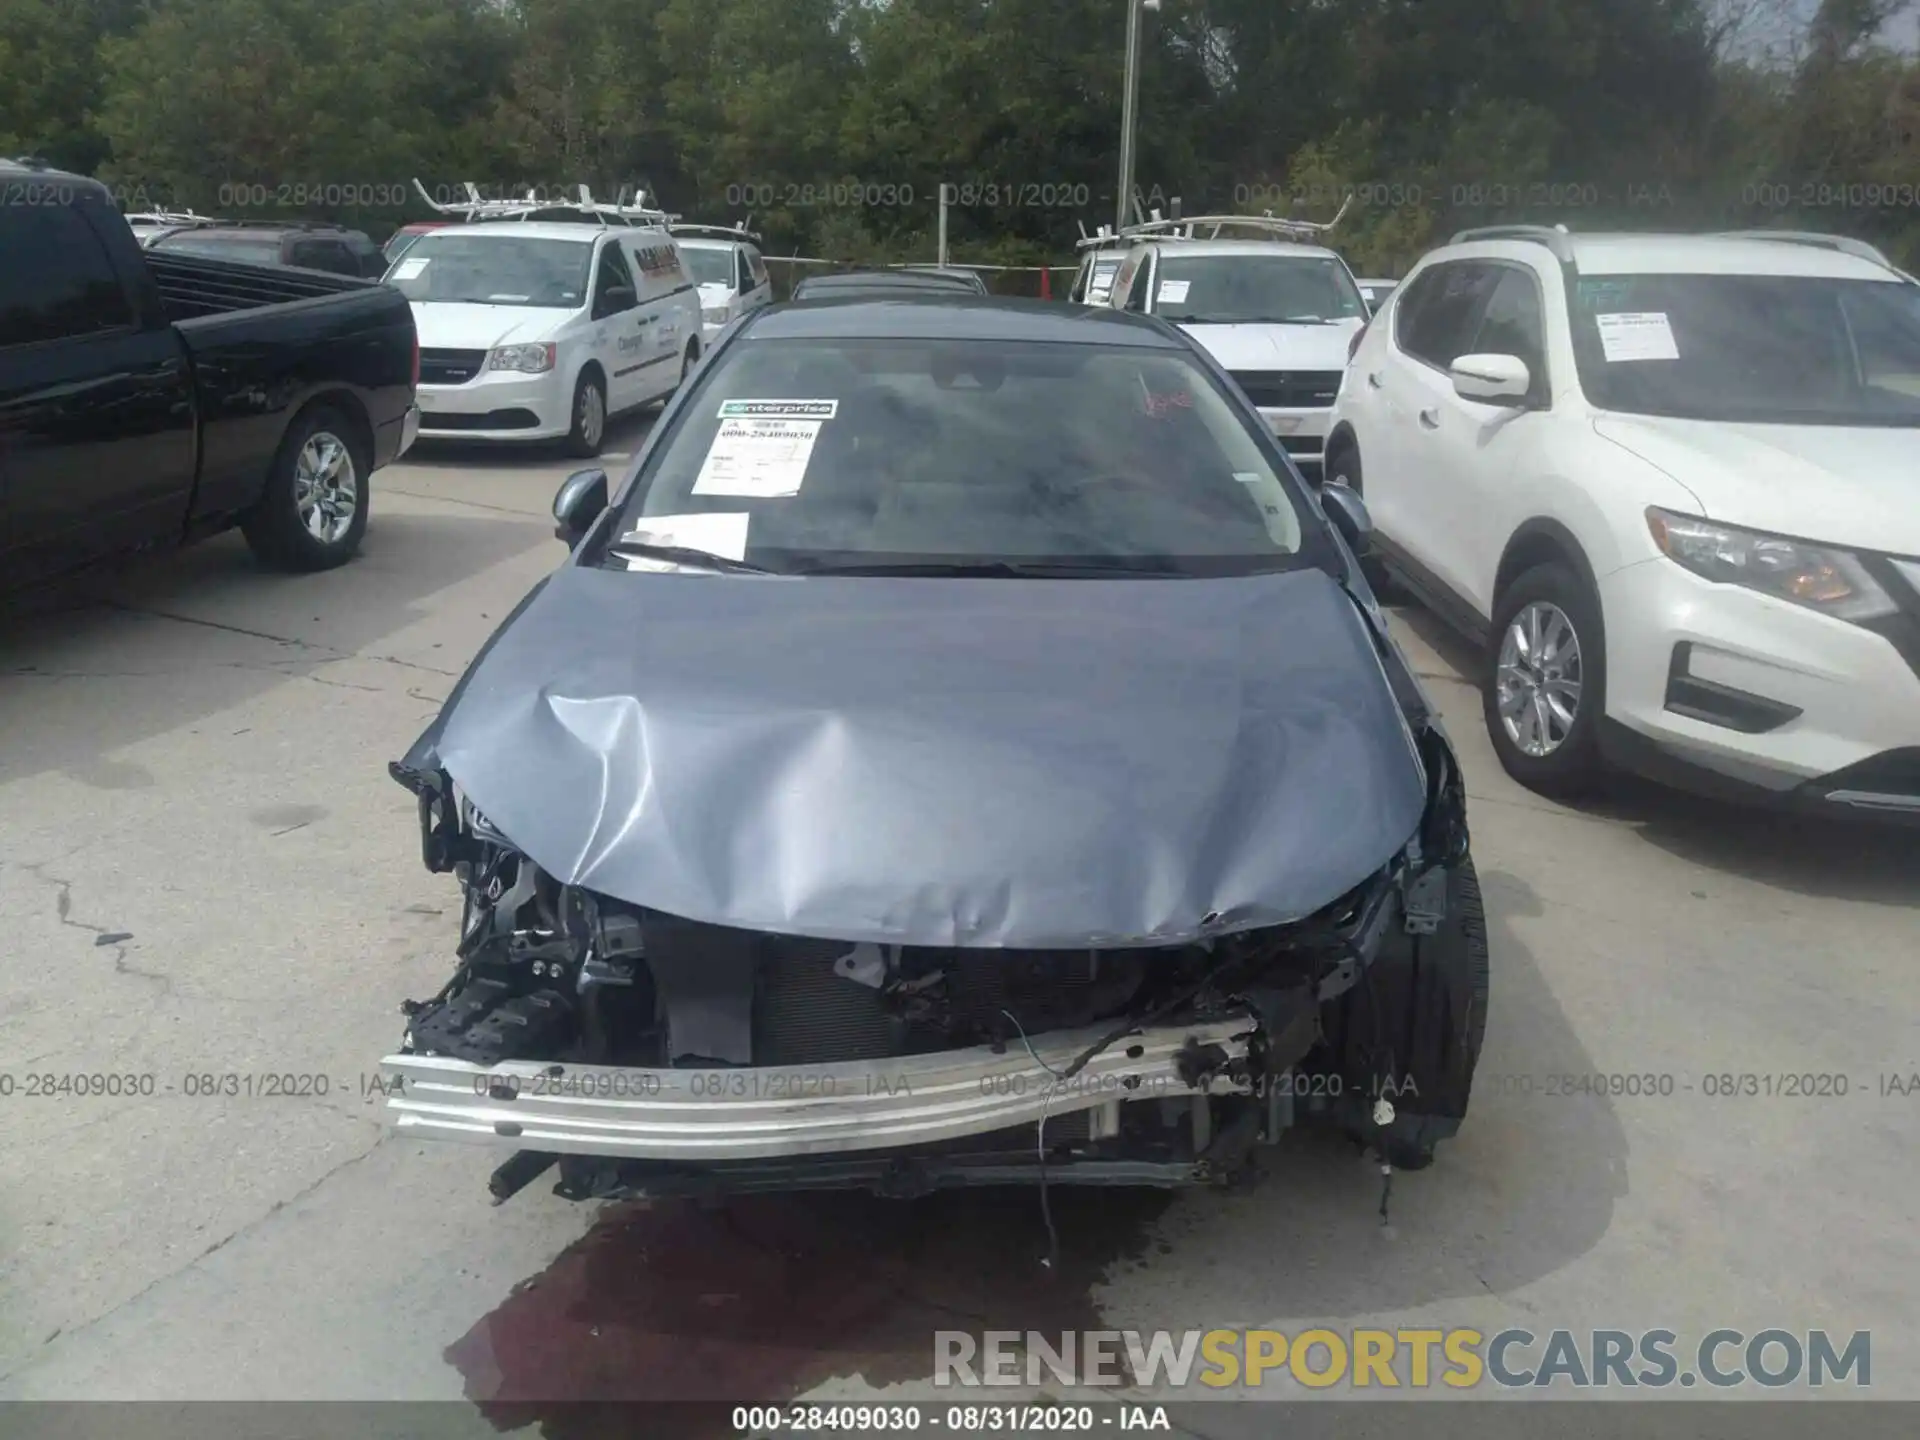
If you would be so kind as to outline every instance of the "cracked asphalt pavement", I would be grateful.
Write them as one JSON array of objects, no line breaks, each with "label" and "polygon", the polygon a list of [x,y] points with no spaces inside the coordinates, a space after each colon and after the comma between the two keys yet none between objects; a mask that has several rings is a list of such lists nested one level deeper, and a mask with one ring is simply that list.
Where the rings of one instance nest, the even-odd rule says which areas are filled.
[{"label": "cracked asphalt pavement", "polygon": [[[1030,1195],[885,1208],[848,1196],[758,1202],[717,1219],[692,1206],[598,1215],[534,1187],[497,1209],[487,1199],[490,1152],[394,1139],[367,1082],[400,1033],[399,1002],[443,983],[459,908],[452,883],[420,868],[413,800],[386,775],[495,624],[560,557],[547,506],[566,465],[552,458],[441,452],[381,472],[364,556],[341,572],[293,578],[261,573],[232,536],[82,585],[63,607],[0,625],[0,1397],[589,1399],[751,1374],[758,1397],[924,1386],[932,1326],[1058,1318],[1113,1327],[1431,1325],[1873,1330],[1875,1393],[1919,1397],[1914,1297],[1920,1294],[1920,1098],[1879,1093],[1880,1077],[1919,1071],[1920,852],[1911,835],[1769,820],[1636,786],[1585,811],[1552,805],[1509,784],[1488,751],[1461,649],[1416,611],[1395,620],[1464,754],[1493,949],[1494,1005],[1472,1117],[1433,1169],[1396,1180],[1390,1225],[1380,1223],[1378,1176],[1342,1147],[1303,1137],[1277,1148],[1265,1184],[1240,1194],[1055,1202],[1077,1278],[1035,1285],[1040,1221]],[[1707,1098],[1706,1074],[1846,1074],[1845,1098]],[[868,1297],[862,1310],[783,1341],[764,1338],[768,1315],[815,1316],[801,1256],[840,1256],[818,1285]],[[699,1329],[702,1365],[575,1362],[621,1336],[671,1347]],[[1549,1094],[1557,1075],[1675,1076],[1666,1095]],[[102,1077],[46,1093],[40,1077]]]}]

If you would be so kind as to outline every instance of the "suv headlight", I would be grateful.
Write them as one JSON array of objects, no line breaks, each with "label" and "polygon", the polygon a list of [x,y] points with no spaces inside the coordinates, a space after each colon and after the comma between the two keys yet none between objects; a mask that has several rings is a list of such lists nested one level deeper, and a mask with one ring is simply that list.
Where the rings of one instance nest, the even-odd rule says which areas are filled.
[{"label": "suv headlight", "polygon": [[1853,554],[1796,540],[1752,532],[1650,507],[1645,514],[1655,543],[1672,560],[1706,580],[1743,586],[1856,623],[1895,613],[1898,607]]},{"label": "suv headlight", "polygon": [[702,311],[703,321],[709,325],[724,325],[728,319],[728,307],[723,305],[716,307],[703,307]]},{"label": "suv headlight", "polygon": [[556,362],[557,345],[550,343],[522,344],[499,347],[490,351],[487,362],[487,369],[530,373],[543,373],[552,370]]}]

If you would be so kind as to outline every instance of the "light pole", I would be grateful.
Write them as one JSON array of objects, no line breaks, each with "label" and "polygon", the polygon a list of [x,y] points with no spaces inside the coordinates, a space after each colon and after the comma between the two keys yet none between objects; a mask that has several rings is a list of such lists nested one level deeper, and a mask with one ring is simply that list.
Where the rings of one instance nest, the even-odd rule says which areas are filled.
[{"label": "light pole", "polygon": [[1127,0],[1129,10],[1126,43],[1119,185],[1116,232],[1131,223],[1130,212],[1133,186],[1138,79],[1141,43],[1142,10],[1159,11],[1162,0]]}]

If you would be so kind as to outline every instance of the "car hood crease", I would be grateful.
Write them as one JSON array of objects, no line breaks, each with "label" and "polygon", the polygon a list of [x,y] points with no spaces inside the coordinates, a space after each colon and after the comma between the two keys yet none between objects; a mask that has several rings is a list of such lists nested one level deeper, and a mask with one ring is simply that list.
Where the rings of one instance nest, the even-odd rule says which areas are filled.
[{"label": "car hood crease", "polygon": [[1334,579],[1317,569],[1215,581],[790,578],[615,572],[565,566],[490,641],[405,764],[442,767],[495,828],[556,879],[687,919],[787,935],[930,946],[1045,948],[1164,945],[1303,918],[1360,884],[1406,845],[1424,811],[1424,777],[1363,617]]}]

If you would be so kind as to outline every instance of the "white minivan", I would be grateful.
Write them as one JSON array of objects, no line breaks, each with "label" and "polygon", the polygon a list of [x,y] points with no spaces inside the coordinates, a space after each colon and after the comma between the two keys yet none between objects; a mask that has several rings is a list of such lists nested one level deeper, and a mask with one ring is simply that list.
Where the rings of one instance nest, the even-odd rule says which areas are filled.
[{"label": "white minivan", "polygon": [[1366,324],[1371,313],[1347,265],[1335,251],[1317,245],[1273,240],[1231,240],[1155,237],[1134,244],[1122,261],[1107,303],[1113,307],[1158,315],[1184,330],[1227,370],[1295,461],[1314,479],[1320,470],[1331,412],[1354,338]]},{"label": "white minivan", "polygon": [[674,238],[663,228],[583,222],[511,220],[449,226],[423,235],[401,255],[384,277],[412,301],[420,349],[419,401],[421,438],[515,441],[563,439],[570,453],[586,458],[601,453],[608,417],[670,396],[698,361],[702,343],[701,307],[696,285]]},{"label": "white minivan", "polygon": [[704,337],[709,344],[727,325],[749,311],[773,303],[773,290],[765,261],[754,242],[758,237],[741,227],[674,225],[672,231],[699,291]]}]

